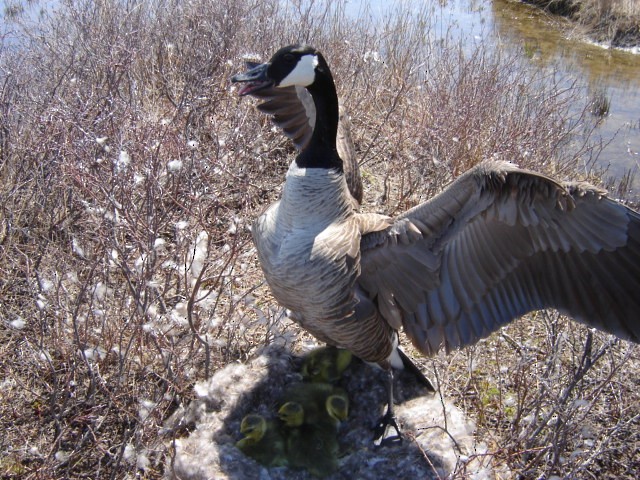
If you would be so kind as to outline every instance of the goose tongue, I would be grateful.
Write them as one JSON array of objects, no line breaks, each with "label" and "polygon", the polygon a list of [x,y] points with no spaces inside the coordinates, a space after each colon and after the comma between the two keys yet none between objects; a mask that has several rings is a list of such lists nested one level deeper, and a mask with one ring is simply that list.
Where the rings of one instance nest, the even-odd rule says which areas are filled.
[{"label": "goose tongue", "polygon": [[247,83],[239,90],[239,96],[244,96],[252,93],[272,85],[273,81],[267,77],[267,70],[270,64],[257,64],[253,62],[246,62],[247,66],[250,69],[244,73],[237,74],[230,79],[234,83]]}]

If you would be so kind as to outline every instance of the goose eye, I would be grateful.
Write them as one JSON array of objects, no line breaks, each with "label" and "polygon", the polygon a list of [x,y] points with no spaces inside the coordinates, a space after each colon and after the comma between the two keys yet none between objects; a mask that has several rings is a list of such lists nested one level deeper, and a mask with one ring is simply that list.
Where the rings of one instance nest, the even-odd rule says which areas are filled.
[{"label": "goose eye", "polygon": [[284,55],[284,61],[288,63],[294,63],[295,61],[295,56],[292,54],[288,53]]}]

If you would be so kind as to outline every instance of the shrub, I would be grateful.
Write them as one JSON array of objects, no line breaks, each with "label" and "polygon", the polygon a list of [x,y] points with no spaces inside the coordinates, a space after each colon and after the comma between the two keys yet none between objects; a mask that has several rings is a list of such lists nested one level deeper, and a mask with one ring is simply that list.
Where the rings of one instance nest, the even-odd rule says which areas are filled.
[{"label": "shrub", "polygon": [[[427,29],[430,12],[401,9],[378,25],[364,13],[357,21],[345,14],[343,2],[159,0],[149,2],[66,0],[32,17],[15,9],[0,46],[0,214],[0,302],[2,306],[0,420],[2,431],[0,469],[6,477],[40,478],[121,477],[139,472],[149,478],[159,478],[171,460],[170,441],[161,422],[192,397],[192,385],[222,365],[245,358],[273,339],[281,312],[263,284],[249,236],[249,223],[274,199],[293,152],[289,143],[245,100],[239,101],[227,79],[242,68],[245,54],[267,57],[277,46],[295,41],[311,41],[325,52],[339,82],[340,94],[352,115],[356,145],[365,180],[367,208],[395,213],[431,196],[455,176],[484,158],[501,158],[563,176],[575,175],[575,164],[589,160],[594,146],[576,141],[584,118],[568,115],[575,91],[561,88],[551,75],[527,70],[513,54],[475,49],[468,51]],[[637,359],[632,348],[616,346],[604,335],[583,344],[584,331],[538,316],[533,337],[524,323],[513,332],[492,337],[487,354],[474,349],[428,363],[442,366],[443,385],[479,420],[480,431],[496,436],[493,453],[527,476],[541,473],[595,471],[625,473],[613,455],[626,456],[637,465],[637,407],[630,379],[619,374],[622,367]],[[589,420],[593,409],[606,409],[592,420],[598,444],[582,448],[580,459],[563,460],[580,440],[577,421]],[[506,352],[518,358],[516,372],[506,372],[497,359]],[[483,362],[482,372],[464,367],[470,361]],[[513,336],[517,349],[499,343]],[[478,388],[480,403],[468,396]]]}]

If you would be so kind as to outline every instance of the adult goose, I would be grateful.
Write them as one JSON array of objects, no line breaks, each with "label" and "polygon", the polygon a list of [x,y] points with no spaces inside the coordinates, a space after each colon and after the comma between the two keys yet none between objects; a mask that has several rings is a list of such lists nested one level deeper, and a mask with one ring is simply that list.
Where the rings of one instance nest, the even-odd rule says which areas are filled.
[{"label": "adult goose", "polygon": [[444,192],[394,218],[359,212],[345,180],[344,163],[335,148],[339,113],[336,90],[330,69],[321,53],[310,46],[291,45],[278,50],[269,61],[231,79],[245,84],[238,95],[256,95],[260,90],[303,87],[311,94],[317,116],[311,136],[289,168],[281,199],[269,207],[253,224],[252,234],[265,277],[277,301],[292,312],[292,318],[321,341],[347,349],[365,361],[375,363],[389,372],[389,400],[386,414],[376,433],[379,441],[389,426],[398,431],[393,415],[392,368],[404,366],[398,346],[398,331],[402,327],[417,349],[430,356],[443,347],[448,351],[475,343],[508,322],[532,310],[555,308],[579,321],[626,339],[640,343],[640,214],[608,198],[604,191],[585,183],[564,183],[502,161],[482,163],[460,176]]}]

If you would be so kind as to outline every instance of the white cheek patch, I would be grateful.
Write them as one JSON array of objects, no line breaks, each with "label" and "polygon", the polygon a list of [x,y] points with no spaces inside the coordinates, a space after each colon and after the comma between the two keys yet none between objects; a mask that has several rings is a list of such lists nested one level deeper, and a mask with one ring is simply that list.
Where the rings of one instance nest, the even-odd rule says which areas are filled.
[{"label": "white cheek patch", "polygon": [[277,87],[285,87],[293,85],[296,85],[305,87],[311,85],[315,79],[315,68],[318,64],[318,56],[309,54],[302,56],[295,67],[280,83]]}]

